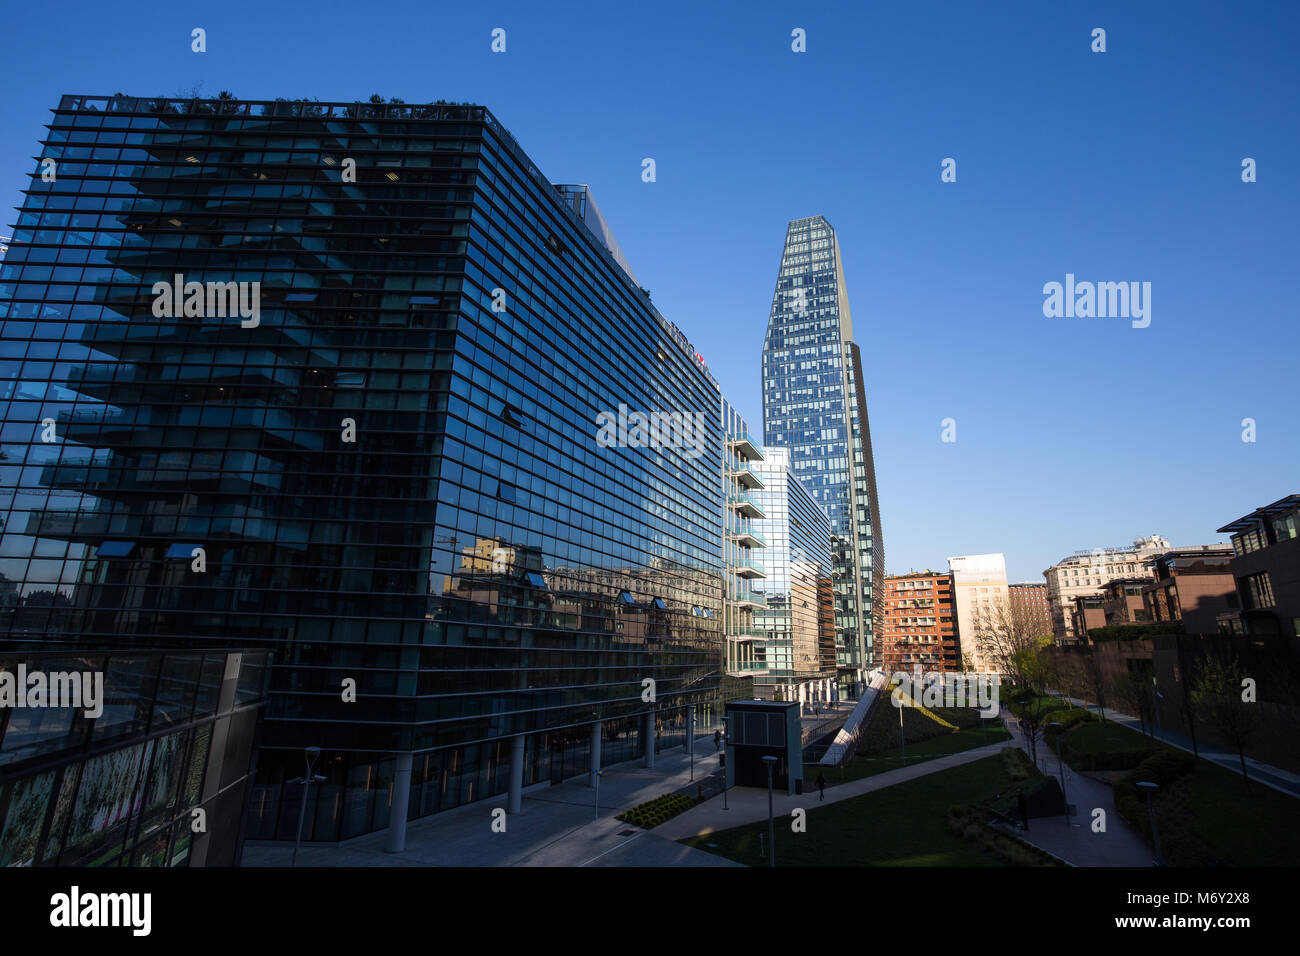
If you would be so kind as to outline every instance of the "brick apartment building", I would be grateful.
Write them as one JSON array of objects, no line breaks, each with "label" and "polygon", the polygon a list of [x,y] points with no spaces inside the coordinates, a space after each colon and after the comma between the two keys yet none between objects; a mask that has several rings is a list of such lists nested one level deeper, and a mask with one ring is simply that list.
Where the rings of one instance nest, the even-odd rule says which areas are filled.
[{"label": "brick apartment building", "polygon": [[1013,619],[1031,622],[1035,633],[1050,635],[1053,630],[1053,623],[1047,583],[1023,582],[1008,585],[1008,599]]},{"label": "brick apartment building", "polygon": [[1143,598],[1143,590],[1152,580],[1150,576],[1144,577],[1121,577],[1110,580],[1101,589],[1102,607],[1106,626],[1144,623],[1149,619]]},{"label": "brick apartment building", "polygon": [[1219,614],[1220,630],[1262,637],[1290,638],[1292,649],[1300,652],[1295,639],[1300,637],[1300,495],[1293,494],[1244,516],[1218,529],[1220,533],[1230,533],[1234,557],[1231,563],[1240,607]]},{"label": "brick apartment building", "polygon": [[960,655],[951,574],[928,571],[885,577],[884,622],[880,638],[878,659],[885,672],[910,671],[918,664],[926,671],[956,671],[960,669]]},{"label": "brick apartment building", "polygon": [[1171,551],[1157,557],[1154,563],[1155,579],[1144,586],[1142,594],[1147,620],[1154,623],[1182,621],[1186,634],[1217,634],[1219,616],[1240,608],[1232,566],[1232,549],[1226,546],[1215,550]]}]

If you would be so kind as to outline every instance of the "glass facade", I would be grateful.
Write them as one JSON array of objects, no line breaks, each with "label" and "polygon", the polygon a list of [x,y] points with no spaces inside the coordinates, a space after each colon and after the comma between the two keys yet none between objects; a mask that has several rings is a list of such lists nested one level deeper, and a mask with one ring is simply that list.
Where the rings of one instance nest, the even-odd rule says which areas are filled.
[{"label": "glass facade", "polygon": [[[86,653],[70,650],[56,655],[34,651],[0,651],[0,672],[74,675],[103,674],[102,713],[95,717],[76,707],[0,708],[0,866],[143,866],[234,865],[238,860],[239,822],[252,761],[255,719],[264,702],[268,651],[205,651]],[[203,827],[196,833],[195,810],[203,810]]]},{"label": "glass facade", "polygon": [[[284,781],[301,775],[301,747],[323,747],[314,834],[329,840],[386,825],[396,756],[413,754],[412,816],[481,798],[504,789],[511,736],[527,735],[533,778],[572,775],[593,719],[618,728],[643,716],[642,680],[657,681],[657,717],[668,740],[689,703],[703,728],[716,718],[723,679],[722,439],[718,388],[704,364],[631,277],[583,187],[553,187],[485,108],[473,105],[65,97],[56,110],[40,155],[55,162],[52,180],[36,165],[0,277],[3,458],[0,462],[0,589],[12,631],[70,643],[216,642],[274,649],[252,825],[259,834],[281,834],[300,797]],[[696,423],[695,443],[598,442],[598,416],[624,408]]]},{"label": "glass facade", "polygon": [[772,303],[763,352],[764,439],[769,446],[790,449],[793,470],[828,515],[834,535],[837,659],[841,688],[849,691],[873,659],[873,636],[883,620],[873,598],[883,587],[884,560],[860,352],[853,342],[852,324],[839,247],[833,227],[821,216],[790,221]]},{"label": "glass facade", "polygon": [[763,671],[754,677],[758,696],[784,700],[797,699],[797,686],[836,678],[836,644],[832,582],[833,560],[833,536],[827,515],[791,469],[788,449],[768,448],[764,460],[753,465],[764,486],[753,494],[764,516],[755,520],[753,525],[768,543],[764,555],[767,576],[753,587],[764,596],[763,604],[754,611],[755,624],[764,638],[757,650]]}]

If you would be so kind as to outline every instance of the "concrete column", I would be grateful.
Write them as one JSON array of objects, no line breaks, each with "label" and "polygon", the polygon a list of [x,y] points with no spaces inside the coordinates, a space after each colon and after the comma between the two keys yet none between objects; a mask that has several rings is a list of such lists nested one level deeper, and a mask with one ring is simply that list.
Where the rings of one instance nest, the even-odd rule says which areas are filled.
[{"label": "concrete column", "polygon": [[526,737],[521,734],[513,737],[510,769],[507,813],[516,814],[521,811]]},{"label": "concrete column", "polygon": [[409,801],[413,755],[408,752],[396,754],[392,802],[385,850],[390,853],[401,853],[405,847],[409,808]]},{"label": "concrete column", "polygon": [[590,747],[591,755],[589,779],[588,786],[593,788],[597,787],[597,776],[601,768],[601,750],[603,721],[597,720],[592,726]]},{"label": "concrete column", "polygon": [[695,720],[694,722],[695,709],[694,705],[688,705],[686,713],[686,752],[688,756],[693,754],[693,744],[695,733]]},{"label": "concrete column", "polygon": [[650,769],[655,767],[655,714],[651,712],[644,715],[643,720],[643,731],[642,735],[645,742],[644,766]]}]

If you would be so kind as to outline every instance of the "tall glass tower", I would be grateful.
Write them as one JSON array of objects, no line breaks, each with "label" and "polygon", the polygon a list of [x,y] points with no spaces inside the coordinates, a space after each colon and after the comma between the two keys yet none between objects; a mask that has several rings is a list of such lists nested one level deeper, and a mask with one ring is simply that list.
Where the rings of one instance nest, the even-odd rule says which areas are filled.
[{"label": "tall glass tower", "polygon": [[852,324],[839,247],[834,229],[823,216],[790,221],[764,343],[763,362],[764,441],[770,447],[789,448],[792,469],[829,516],[834,537],[837,668],[841,686],[848,689],[873,662],[873,637],[881,622],[872,595],[883,588],[884,563],[873,461],[860,354],[853,340]]}]

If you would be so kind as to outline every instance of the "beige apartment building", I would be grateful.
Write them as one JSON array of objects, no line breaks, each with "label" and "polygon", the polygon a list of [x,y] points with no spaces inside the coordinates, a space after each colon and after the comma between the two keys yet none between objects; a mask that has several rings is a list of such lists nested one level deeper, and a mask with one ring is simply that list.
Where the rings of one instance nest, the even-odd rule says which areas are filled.
[{"label": "beige apartment building", "polygon": [[980,622],[982,618],[998,619],[1000,608],[1002,615],[1006,613],[1010,603],[1004,553],[948,557],[949,572],[952,578],[953,604],[955,608],[960,646],[960,661],[962,666],[979,671],[988,670],[987,662],[982,659],[979,644]]},{"label": "beige apartment building", "polygon": [[1082,625],[1076,623],[1076,598],[1102,598],[1105,585],[1118,578],[1152,578],[1155,558],[1171,549],[1170,542],[1158,534],[1135,539],[1132,545],[1079,551],[1065,558],[1043,572],[1047,585],[1053,633],[1056,643],[1071,643],[1081,639]]}]

